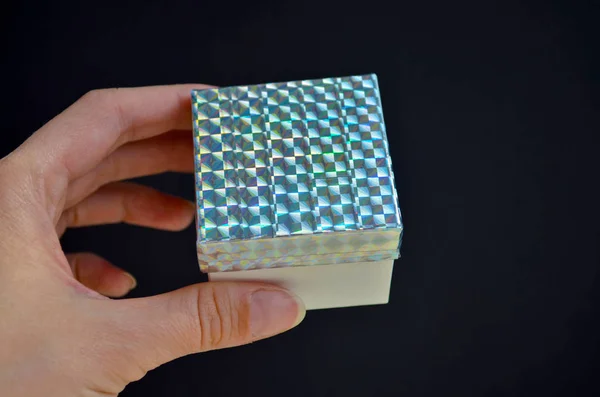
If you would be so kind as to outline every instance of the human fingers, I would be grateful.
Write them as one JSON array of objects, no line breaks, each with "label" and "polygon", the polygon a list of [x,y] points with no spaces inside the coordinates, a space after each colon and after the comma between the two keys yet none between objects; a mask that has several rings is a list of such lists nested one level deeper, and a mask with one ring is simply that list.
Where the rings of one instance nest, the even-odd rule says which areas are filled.
[{"label": "human fingers", "polygon": [[173,130],[189,129],[191,121],[191,104],[190,93],[193,88],[204,88],[209,87],[204,85],[174,85],[149,87],[96,90],[87,94],[32,135],[15,153],[33,178],[35,186],[42,186],[45,204],[50,216],[57,220],[65,199],[65,193],[69,182],[80,177],[94,168],[107,156],[124,143],[141,140]]},{"label": "human fingers", "polygon": [[119,324],[119,334],[124,338],[121,342],[131,347],[132,362],[147,371],[179,357],[199,352],[236,346],[249,343],[287,331],[301,322],[305,314],[305,307],[300,299],[286,290],[269,284],[251,283],[210,282],[195,285],[157,296],[115,302],[121,309],[113,311],[120,318],[111,320]]},{"label": "human fingers", "polygon": [[151,138],[126,144],[117,149],[90,171],[69,184],[65,208],[69,208],[106,183],[166,172],[192,172],[194,168],[193,143],[191,131],[173,131],[168,133]]},{"label": "human fingers", "polygon": [[85,286],[99,293],[108,297],[120,297],[126,294],[137,285],[135,278],[130,274],[112,264],[106,260],[92,253],[77,253],[66,255],[67,259],[72,270],[75,278]]},{"label": "human fingers", "polygon": [[57,233],[62,234],[66,228],[108,224],[124,222],[130,224],[172,231],[182,230],[193,221],[195,212],[194,204],[184,199],[167,194],[146,186],[128,182],[115,182],[102,187],[93,194],[64,212],[57,225]]}]

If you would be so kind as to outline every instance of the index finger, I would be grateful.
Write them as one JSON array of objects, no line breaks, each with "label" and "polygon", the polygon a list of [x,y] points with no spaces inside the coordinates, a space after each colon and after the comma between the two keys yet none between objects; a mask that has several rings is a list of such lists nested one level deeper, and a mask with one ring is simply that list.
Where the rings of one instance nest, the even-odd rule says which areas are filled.
[{"label": "index finger", "polygon": [[175,129],[192,129],[191,110],[191,89],[211,88],[206,85],[172,85],[166,86],[108,89],[91,91],[44,126],[33,135],[24,146],[24,151],[31,151],[34,159],[42,159],[45,170],[51,170],[72,180],[88,172],[113,150],[124,143],[147,138]]}]

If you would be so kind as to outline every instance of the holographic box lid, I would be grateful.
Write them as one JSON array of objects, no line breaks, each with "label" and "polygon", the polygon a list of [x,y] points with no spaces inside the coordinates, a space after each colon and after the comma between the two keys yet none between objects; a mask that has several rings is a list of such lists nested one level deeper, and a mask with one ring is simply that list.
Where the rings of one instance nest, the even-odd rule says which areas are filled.
[{"label": "holographic box lid", "polygon": [[395,186],[377,78],[372,74],[368,75],[196,90],[192,92],[193,121],[195,149],[197,217],[197,248],[200,267],[203,272],[215,272],[356,262],[373,262],[398,258],[403,227]]}]

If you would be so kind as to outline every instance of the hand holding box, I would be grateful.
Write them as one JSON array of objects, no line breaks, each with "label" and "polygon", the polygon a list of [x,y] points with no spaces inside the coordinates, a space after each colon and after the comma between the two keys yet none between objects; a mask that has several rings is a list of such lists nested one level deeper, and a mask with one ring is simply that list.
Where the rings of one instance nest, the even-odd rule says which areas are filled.
[{"label": "hand holding box", "polygon": [[358,76],[198,90],[192,91],[193,103],[197,198],[198,256],[201,270],[209,273],[210,280],[265,280],[283,285],[300,295],[309,309],[387,303],[393,261],[398,258],[403,227],[396,192],[376,75]]}]

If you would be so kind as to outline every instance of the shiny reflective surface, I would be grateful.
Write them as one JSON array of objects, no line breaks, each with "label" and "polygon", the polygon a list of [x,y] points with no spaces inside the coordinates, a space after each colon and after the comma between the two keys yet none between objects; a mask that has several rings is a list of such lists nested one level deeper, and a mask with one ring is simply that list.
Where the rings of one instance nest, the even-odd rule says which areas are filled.
[{"label": "shiny reflective surface", "polygon": [[[311,259],[301,264],[318,264],[318,255],[326,254],[328,264],[339,251],[339,261],[353,261],[352,255],[344,252],[344,240],[357,242],[357,235],[347,240],[348,232],[359,233],[358,239],[372,240],[365,231],[393,231],[365,249],[357,248],[356,260],[379,260],[397,255],[402,223],[395,189],[377,80],[375,75],[347,77],[200,90],[192,91],[194,124],[199,260],[204,271],[249,269],[259,267],[295,265],[300,252],[290,252],[290,246],[310,250]],[[341,233],[332,249],[325,249],[317,236],[329,233]],[[244,258],[238,253],[246,251],[257,253]],[[229,253],[226,258],[216,253]]]}]

